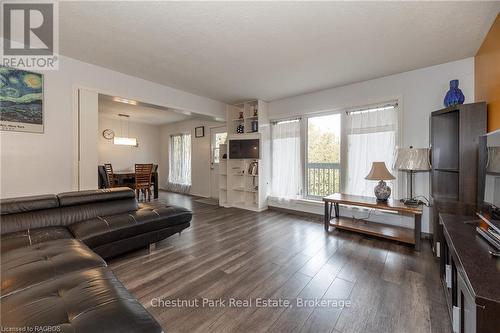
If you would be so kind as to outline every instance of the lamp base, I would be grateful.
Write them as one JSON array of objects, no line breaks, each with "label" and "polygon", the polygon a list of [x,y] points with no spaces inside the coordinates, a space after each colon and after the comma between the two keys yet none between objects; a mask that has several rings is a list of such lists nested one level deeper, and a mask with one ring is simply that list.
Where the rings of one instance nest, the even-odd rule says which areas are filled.
[{"label": "lamp base", "polygon": [[391,188],[382,180],[381,179],[377,185],[376,185],[374,189],[374,193],[377,199],[377,201],[382,202],[386,202],[390,196],[391,194]]}]

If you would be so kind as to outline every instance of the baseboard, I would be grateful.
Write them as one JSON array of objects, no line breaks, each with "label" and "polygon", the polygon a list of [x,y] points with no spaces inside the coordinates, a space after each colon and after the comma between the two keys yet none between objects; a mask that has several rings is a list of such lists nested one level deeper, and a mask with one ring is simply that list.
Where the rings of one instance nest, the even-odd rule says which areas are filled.
[{"label": "baseboard", "polygon": [[280,212],[292,214],[300,216],[302,216],[314,219],[319,219],[323,222],[324,216],[322,216],[324,215],[307,212],[290,209],[280,207],[272,206],[268,206],[268,209]]},{"label": "baseboard", "polygon": [[422,239],[426,239],[431,240],[432,238],[432,234],[430,233],[425,232],[421,232],[421,237]]}]

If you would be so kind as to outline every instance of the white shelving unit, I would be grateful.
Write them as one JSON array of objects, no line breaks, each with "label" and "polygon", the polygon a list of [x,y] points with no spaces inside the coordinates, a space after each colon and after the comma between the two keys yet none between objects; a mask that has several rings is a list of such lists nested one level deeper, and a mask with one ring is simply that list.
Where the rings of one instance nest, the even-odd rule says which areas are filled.
[{"label": "white shelving unit", "polygon": [[[260,100],[255,100],[227,107],[227,116],[228,140],[241,139],[259,139],[259,159],[221,159],[219,167],[219,187],[220,192],[219,201],[220,205],[226,207],[234,207],[257,211],[261,211],[267,209],[267,199],[269,194],[270,178],[270,126],[267,111],[267,103]],[[256,162],[258,165],[256,176],[249,174],[249,169],[251,164]],[[227,153],[228,144],[221,146],[220,157]],[[244,126],[244,133],[237,133],[237,128],[240,124]]]},{"label": "white shelving unit", "polygon": [[219,205],[221,206],[228,207],[227,192],[227,180],[228,176],[227,171],[227,166],[228,164],[227,159],[222,158],[224,154],[227,154],[227,144],[222,144],[219,146],[220,152],[219,151],[220,156],[219,167]]}]

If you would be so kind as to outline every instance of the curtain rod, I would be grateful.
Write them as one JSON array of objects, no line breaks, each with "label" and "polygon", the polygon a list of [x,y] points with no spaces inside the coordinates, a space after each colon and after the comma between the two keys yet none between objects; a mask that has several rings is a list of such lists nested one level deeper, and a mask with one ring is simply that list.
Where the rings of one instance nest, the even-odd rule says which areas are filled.
[{"label": "curtain rod", "polygon": [[277,120],[276,120],[269,122],[273,125],[274,125],[285,122],[296,121],[296,120],[298,121],[302,119],[302,117],[294,117],[292,118],[288,118]]},{"label": "curtain rod", "polygon": [[356,108],[344,111],[348,114],[348,115],[353,113],[364,112],[372,110],[384,109],[393,108],[399,107],[397,102],[392,102],[394,103],[389,103],[377,105],[374,105],[361,108]]}]

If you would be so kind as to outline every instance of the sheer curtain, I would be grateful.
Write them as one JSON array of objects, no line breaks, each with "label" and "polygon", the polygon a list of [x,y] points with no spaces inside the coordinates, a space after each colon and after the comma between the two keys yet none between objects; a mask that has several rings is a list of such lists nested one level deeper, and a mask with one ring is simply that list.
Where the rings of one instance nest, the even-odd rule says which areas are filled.
[{"label": "sheer curtain", "polygon": [[301,120],[291,120],[274,123],[271,128],[272,144],[272,186],[271,195],[280,199],[290,199],[300,197],[302,193],[303,176],[301,158]]},{"label": "sheer curtain", "polygon": [[169,173],[167,185],[167,190],[182,193],[189,193],[191,185],[191,134],[179,134],[170,136],[169,168]]},{"label": "sheer curtain", "polygon": [[[377,107],[366,110],[354,111],[348,112],[346,117],[347,145],[346,185],[344,191],[348,194],[368,196],[374,197],[374,188],[377,182],[364,179],[371,169],[372,162],[379,161],[384,161],[389,171],[396,177],[398,175],[391,170],[394,160],[397,132],[397,104],[391,106]],[[392,197],[397,197],[398,190],[396,180],[391,181],[386,181],[392,190]]]}]

